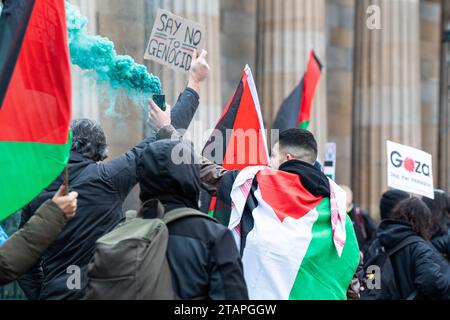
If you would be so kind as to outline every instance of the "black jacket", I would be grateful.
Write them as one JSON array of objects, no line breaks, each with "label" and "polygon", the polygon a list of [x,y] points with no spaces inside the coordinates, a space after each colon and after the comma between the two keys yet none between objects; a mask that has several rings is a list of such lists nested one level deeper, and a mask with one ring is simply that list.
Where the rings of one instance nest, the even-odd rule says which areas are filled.
[{"label": "black jacket", "polygon": [[[154,135],[145,139],[129,151],[106,163],[97,163],[72,151],[68,166],[70,190],[79,192],[77,216],[68,223],[52,246],[43,255],[40,263],[19,281],[22,288],[29,299],[80,299],[83,291],[77,289],[69,290],[66,284],[70,275],[67,270],[71,265],[81,268],[81,290],[85,284],[85,273],[89,262],[93,254],[96,240],[113,229],[123,217],[122,209],[123,203],[128,194],[137,182],[136,168],[137,160],[145,147],[155,140]],[[179,128],[187,129],[197,109],[199,102],[198,93],[188,88],[180,96],[172,112],[172,123]],[[61,176],[39,196],[23,209],[21,223],[22,227],[43,202],[52,197],[62,182]]]},{"label": "black jacket", "polygon": [[[450,299],[450,279],[449,272],[450,268],[448,264],[429,242],[424,240],[406,246],[391,257],[391,260],[396,280],[402,299],[409,297],[415,291],[419,292],[417,297],[427,299]],[[381,244],[388,250],[392,248],[404,239],[410,236],[417,235],[409,224],[390,220],[384,220],[381,224],[377,232],[377,236]]]},{"label": "black jacket", "polygon": [[[225,227],[209,219],[198,217],[189,217],[174,222],[168,225],[169,237],[167,255],[175,291],[181,299],[205,299],[224,300],[248,299],[247,289],[245,284],[241,259],[231,232]],[[188,207],[198,210],[198,204],[200,189],[200,166],[192,163],[176,164],[172,158],[172,151],[180,146],[184,146],[182,151],[193,155],[192,162],[195,157],[191,144],[187,142],[179,142],[167,140],[161,140],[150,145],[143,153],[138,165],[138,177],[141,190],[141,201],[159,199],[164,205],[166,212],[178,208]],[[144,208],[144,218],[154,218],[156,213],[154,207]]]},{"label": "black jacket", "polygon": [[450,261],[450,227],[446,233],[442,233],[433,237],[431,240],[431,242],[438,252],[440,252],[446,259]]}]

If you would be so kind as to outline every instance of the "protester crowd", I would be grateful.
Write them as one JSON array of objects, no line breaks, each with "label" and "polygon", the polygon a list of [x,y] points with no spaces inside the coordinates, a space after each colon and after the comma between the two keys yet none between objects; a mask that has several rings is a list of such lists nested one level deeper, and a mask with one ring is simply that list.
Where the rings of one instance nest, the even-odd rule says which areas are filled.
[{"label": "protester crowd", "polygon": [[[180,95],[175,106],[162,111],[153,101],[149,102],[148,124],[153,132],[129,151],[110,161],[105,161],[108,157],[106,137],[102,128],[97,122],[87,119],[73,120],[71,127],[73,138],[68,168],[70,193],[66,194],[62,175],[22,210],[21,228],[0,247],[0,285],[18,279],[21,287],[29,299],[215,299],[249,299],[242,259],[242,247],[236,246],[233,232],[209,216],[198,211],[200,194],[204,189],[213,196],[231,192],[226,188],[234,184],[238,172],[226,170],[199,155],[192,143],[184,138],[180,129],[187,129],[199,105],[201,83],[208,76],[209,68],[204,51],[193,59],[188,86]],[[360,266],[354,266],[354,280],[349,279],[347,297],[351,299],[450,299],[450,194],[436,189],[434,200],[412,196],[399,190],[385,191],[380,200],[381,223],[377,229],[368,212],[355,205],[350,187],[342,186],[347,196],[347,216],[351,219],[361,255]],[[288,129],[280,134],[280,138],[272,154],[271,167],[276,170],[296,175],[304,179],[307,192],[331,196],[333,191],[317,164],[317,144],[312,133],[302,129]],[[140,199],[143,204],[140,212],[123,212],[122,208],[125,198],[137,183],[140,187]],[[240,244],[245,243],[246,237],[253,226],[252,217],[243,215],[240,225]],[[79,288],[68,288],[74,274],[66,271],[72,266],[77,266],[81,277]],[[190,155],[192,162],[178,164],[171,160],[175,150]],[[145,242],[128,236],[127,230],[149,233],[151,242]],[[131,223],[136,216],[148,221],[139,225]],[[107,246],[119,240],[128,240],[113,249]],[[166,224],[156,223],[154,218],[161,218]]]}]

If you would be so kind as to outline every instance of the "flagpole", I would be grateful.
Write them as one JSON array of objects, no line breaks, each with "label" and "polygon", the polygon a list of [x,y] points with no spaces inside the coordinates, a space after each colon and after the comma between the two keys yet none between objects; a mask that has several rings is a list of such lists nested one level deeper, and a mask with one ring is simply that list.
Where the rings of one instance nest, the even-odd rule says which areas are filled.
[{"label": "flagpole", "polygon": [[67,165],[64,169],[64,182],[65,190],[64,195],[68,195],[69,191],[69,183],[68,174],[68,170]]}]

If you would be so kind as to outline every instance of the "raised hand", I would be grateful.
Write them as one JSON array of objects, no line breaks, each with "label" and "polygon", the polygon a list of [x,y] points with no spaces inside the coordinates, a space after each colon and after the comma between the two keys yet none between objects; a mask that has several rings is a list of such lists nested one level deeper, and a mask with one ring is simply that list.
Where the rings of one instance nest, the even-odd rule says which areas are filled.
[{"label": "raised hand", "polygon": [[207,62],[206,58],[208,54],[207,50],[202,50],[199,56],[197,50],[194,50],[192,63],[191,64],[188,87],[193,89],[198,92],[200,91],[200,83],[205,80],[208,75],[210,68],[209,64]]}]

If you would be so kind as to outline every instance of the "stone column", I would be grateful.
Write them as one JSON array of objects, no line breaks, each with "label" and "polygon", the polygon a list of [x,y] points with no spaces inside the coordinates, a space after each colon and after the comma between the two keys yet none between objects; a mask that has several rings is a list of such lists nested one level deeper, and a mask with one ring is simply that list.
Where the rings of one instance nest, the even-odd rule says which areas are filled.
[{"label": "stone column", "polygon": [[435,164],[434,171],[435,181],[437,184],[437,179],[439,170],[437,170],[439,141],[438,137],[439,133],[439,88],[440,66],[441,32],[441,5],[439,0],[422,0],[420,3],[420,39],[421,43],[420,47],[421,79],[422,142],[423,150],[432,154]]},{"label": "stone column", "polygon": [[337,144],[336,167],[336,183],[350,185],[352,174],[352,165],[351,161],[352,153],[352,107],[353,85],[353,66],[355,18],[355,0],[328,0],[326,4],[327,46],[327,59],[326,63],[327,75],[327,100],[328,122],[328,140]]},{"label": "stone column", "polygon": [[446,39],[442,46],[441,55],[441,82],[440,97],[439,120],[439,139],[438,176],[438,186],[445,190],[450,190],[450,2],[443,0],[442,3],[443,7],[442,24],[442,31],[445,32]]},{"label": "stone column", "polygon": [[[98,100],[95,82],[83,75],[83,70],[82,72],[78,66],[71,66],[72,88],[73,92],[72,97],[72,119],[81,118],[89,118],[99,120],[100,118],[100,113]],[[96,32],[96,0],[74,0],[70,2],[79,7],[80,11],[88,18],[89,22],[87,28],[90,33],[95,34]]]},{"label": "stone column", "polygon": [[[109,38],[114,44],[118,54],[127,54],[134,58],[137,63],[143,63],[143,57],[146,46],[145,31],[145,0],[97,0],[97,33],[102,36]],[[124,96],[116,100],[116,110],[120,115],[117,117],[110,117],[105,114],[109,101],[102,98],[100,99],[101,107],[101,121],[105,128],[110,147],[110,156],[113,157],[128,150],[143,138],[144,132],[144,121],[141,108],[135,105]],[[153,73],[156,70],[148,70]],[[99,93],[103,96],[103,90]]]},{"label": "stone column", "polygon": [[[96,0],[97,6],[97,34],[107,37],[114,42],[116,50],[118,54],[127,54],[134,58],[137,63],[144,63],[143,58],[147,42],[145,30],[146,26],[145,19],[146,18],[145,9],[146,1],[142,0]],[[106,116],[105,112],[108,107],[108,101],[102,97],[99,100],[101,105],[100,120],[105,130],[109,147],[110,155],[109,160],[120,154],[129,150],[137,143],[143,139],[145,133],[144,116],[141,108],[135,105],[125,97],[116,101],[116,110],[120,115],[117,117]],[[139,190],[136,186],[129,195],[124,204],[124,210],[135,209],[139,209],[140,205],[139,196]],[[156,73],[150,67],[149,72]]]},{"label": "stone column", "polygon": [[248,64],[251,68],[255,68],[256,64],[256,49],[257,3],[260,0],[223,0],[220,2],[221,10],[221,53],[222,87],[222,100],[225,104],[236,89],[245,65]]},{"label": "stone column", "polygon": [[[378,204],[381,194],[387,189],[386,156],[386,139],[416,147],[421,148],[420,64],[419,45],[420,41],[419,22],[419,0],[357,0],[356,5],[356,18],[354,96],[353,127],[353,183],[356,199],[360,205],[369,209],[374,217],[378,217]],[[367,25],[368,14],[367,9],[369,5],[377,5],[381,10],[381,30],[370,30]]]},{"label": "stone column", "polygon": [[[256,51],[257,66],[254,72],[257,79],[257,86],[262,106],[266,127],[270,128],[280,106],[283,101],[301,80],[305,71],[310,50],[314,49],[322,62],[326,65],[325,12],[325,0],[285,0],[281,1],[269,0],[258,0],[257,47]],[[326,68],[325,68],[314,100],[310,130],[315,134],[321,148],[326,141],[327,137],[326,88]]]},{"label": "stone column", "polygon": [[[219,0],[151,0],[146,2],[147,10],[146,37],[147,41],[151,33],[157,9],[160,8],[168,10],[175,14],[200,23],[206,26],[206,49],[209,53],[207,58],[211,68],[209,75],[207,79],[202,86],[200,96],[200,105],[189,130],[197,149],[201,150],[204,142],[202,138],[206,139],[209,137],[203,135],[207,129],[213,128],[218,120],[223,108],[221,96],[221,59],[220,36],[220,5]],[[176,72],[164,66],[151,62],[147,62],[150,67],[161,79],[166,98],[169,104],[173,105],[176,101],[180,93],[186,85],[188,78],[187,74]]]}]

